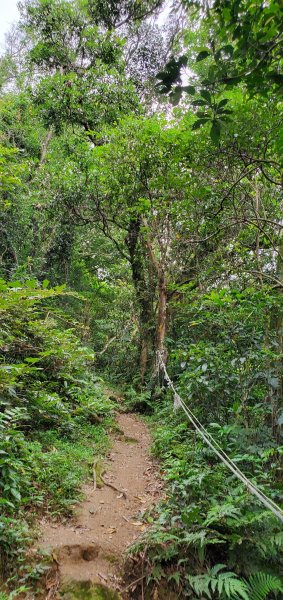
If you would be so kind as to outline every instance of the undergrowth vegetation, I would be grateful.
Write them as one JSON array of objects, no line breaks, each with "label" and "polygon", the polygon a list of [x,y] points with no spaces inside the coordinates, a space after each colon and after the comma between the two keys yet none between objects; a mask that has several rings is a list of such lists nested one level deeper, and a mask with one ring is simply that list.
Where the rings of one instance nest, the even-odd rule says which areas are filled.
[{"label": "undergrowth vegetation", "polygon": [[35,280],[5,282],[0,280],[0,315],[1,329],[0,352],[1,359],[0,370],[0,479],[1,511],[0,538],[1,578],[14,577],[20,584],[33,578],[33,568],[27,569],[27,547],[33,536],[32,529],[35,515],[42,514],[69,516],[74,505],[79,500],[81,483],[90,476],[94,454],[103,452],[108,446],[106,431],[111,422],[112,403],[104,392],[103,381],[93,375],[94,354],[83,345],[76,334],[76,323],[67,322],[68,317],[60,307],[60,300],[66,292],[60,287],[49,289],[47,280],[41,285]]},{"label": "undergrowth vegetation", "polygon": [[[152,405],[153,415],[149,418],[154,438],[153,453],[160,459],[165,483],[165,497],[157,509],[154,521],[144,539],[133,549],[133,553],[141,553],[147,580],[151,589],[167,583],[176,593],[189,598],[243,598],[250,600],[280,597],[283,592],[281,574],[283,536],[280,521],[253,496],[242,482],[234,476],[197,434],[180,406],[174,413],[172,392],[163,390],[163,399]],[[171,340],[172,348],[169,370],[178,392],[214,439],[250,480],[279,505],[282,497],[282,461],[283,449],[277,441],[282,414],[274,421],[274,407],[278,400],[278,357],[276,331],[270,329],[268,314],[273,306],[272,319],[278,318],[282,309],[271,291],[267,288],[264,293],[246,289],[244,293],[233,290],[214,291],[197,298],[192,293],[180,305],[176,344]],[[183,330],[182,337],[177,335],[187,323],[189,335]],[[153,520],[149,514],[149,524]]]},{"label": "undergrowth vegetation", "polygon": [[[41,568],[31,556],[34,517],[44,515],[68,517],[80,496],[81,482],[88,476],[94,455],[105,449],[116,395],[107,393],[101,377],[124,391],[126,408],[142,412],[152,423],[155,455],[160,459],[166,484],[165,499],[148,518],[152,525],[147,535],[133,551],[138,572],[129,574],[129,584],[137,578],[137,594],[159,600],[159,595],[206,600],[282,600],[282,536],[279,526],[282,515],[283,335],[283,268],[282,179],[283,157],[282,99],[283,79],[282,62],[283,0],[110,0],[20,0],[18,24],[10,31],[0,62],[0,372],[0,578],[12,588],[36,583]],[[181,410],[173,414],[173,400],[160,367],[161,357],[178,392],[208,432],[253,483],[278,505],[278,520],[236,481],[197,435]]]},{"label": "undergrowth vegetation", "polygon": [[[281,551],[283,540],[280,524],[276,518],[259,504],[241,483],[234,478],[197,436],[180,412],[172,419],[172,398],[168,399],[164,406],[152,420],[154,425],[154,454],[161,459],[166,484],[164,501],[159,505],[150,529],[145,538],[133,551],[143,553],[148,582],[152,588],[164,581],[177,593],[181,590],[184,598],[245,598],[250,600],[270,597],[268,593],[282,591],[282,582],[279,577],[282,568]],[[258,446],[258,455],[248,454],[247,445],[242,444],[241,427],[218,426],[208,430],[245,472],[276,500],[279,496],[281,485],[277,480],[265,487],[270,464],[275,468],[276,459],[272,448]],[[254,584],[254,594],[250,591]]]}]

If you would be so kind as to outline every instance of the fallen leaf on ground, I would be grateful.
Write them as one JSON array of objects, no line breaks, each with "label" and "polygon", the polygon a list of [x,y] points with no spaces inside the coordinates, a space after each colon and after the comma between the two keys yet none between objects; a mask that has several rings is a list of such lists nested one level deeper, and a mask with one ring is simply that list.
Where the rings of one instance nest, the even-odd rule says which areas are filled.
[{"label": "fallen leaf on ground", "polygon": [[112,533],[116,533],[117,531],[118,530],[114,527],[111,527],[107,529],[107,533],[112,534]]},{"label": "fallen leaf on ground", "polygon": [[136,522],[131,522],[131,524],[135,526],[139,526],[139,527],[144,525],[142,522],[138,521]]},{"label": "fallen leaf on ground", "polygon": [[146,503],[146,499],[145,499],[141,496],[135,496],[136,500],[137,499],[142,503]]},{"label": "fallen leaf on ground", "polygon": [[53,551],[51,557],[52,555],[52,559],[58,564],[59,564],[59,562],[57,554],[56,555],[55,551]]}]

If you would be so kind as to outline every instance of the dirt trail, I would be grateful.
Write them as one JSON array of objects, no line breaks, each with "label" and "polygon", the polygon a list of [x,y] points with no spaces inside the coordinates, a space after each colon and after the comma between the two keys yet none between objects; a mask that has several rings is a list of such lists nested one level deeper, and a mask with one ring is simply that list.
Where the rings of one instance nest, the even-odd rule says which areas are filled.
[{"label": "dirt trail", "polygon": [[65,592],[62,597],[62,592],[77,581],[88,587],[93,584],[101,584],[113,590],[122,590],[119,579],[123,558],[127,549],[146,527],[142,518],[143,512],[159,499],[161,485],[149,454],[151,440],[147,428],[136,416],[129,414],[122,414],[117,417],[118,426],[123,433],[114,439],[112,448],[105,462],[104,481],[112,484],[119,489],[121,493],[106,485],[99,489],[94,489],[93,485],[84,486],[85,498],[76,511],[74,519],[66,524],[43,523],[40,543],[40,547],[51,551],[54,559],[58,566],[60,578],[60,597],[72,600],[79,597],[78,593]]}]

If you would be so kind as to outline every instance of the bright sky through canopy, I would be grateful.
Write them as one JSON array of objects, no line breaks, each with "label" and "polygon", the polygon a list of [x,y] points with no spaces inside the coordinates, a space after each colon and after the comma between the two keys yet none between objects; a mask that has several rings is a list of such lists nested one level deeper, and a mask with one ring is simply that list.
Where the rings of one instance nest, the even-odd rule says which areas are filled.
[{"label": "bright sky through canopy", "polygon": [[12,24],[18,20],[19,16],[18,7],[17,9],[18,0],[0,0],[0,52],[2,52],[5,39],[5,35],[9,30]]},{"label": "bright sky through canopy", "polygon": [[[12,24],[18,20],[19,16],[19,12],[17,6],[19,0],[0,0],[0,54],[3,52],[5,40],[5,35],[9,30]],[[169,3],[167,7],[162,12],[158,20],[161,25],[170,10],[171,3]]]}]

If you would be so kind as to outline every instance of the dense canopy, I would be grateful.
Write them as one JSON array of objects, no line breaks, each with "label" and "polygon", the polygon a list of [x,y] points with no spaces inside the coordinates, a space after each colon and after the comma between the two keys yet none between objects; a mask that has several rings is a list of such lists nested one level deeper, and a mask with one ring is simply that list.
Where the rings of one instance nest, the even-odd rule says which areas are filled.
[{"label": "dense canopy", "polygon": [[[90,476],[94,453],[105,454],[117,409],[140,413],[150,426],[165,488],[163,500],[143,517],[151,525],[131,549],[132,562],[127,577],[133,598],[164,598],[273,600],[282,598],[282,545],[283,285],[282,189],[283,181],[283,9],[281,0],[227,0],[166,2],[161,0],[20,0],[20,22],[6,35],[6,48],[0,59],[0,584],[0,598],[32,598],[41,593],[46,566],[39,555],[33,555],[34,526],[40,515],[69,518],[80,495],[81,484]],[[262,494],[277,507],[277,516],[226,468],[189,421],[182,407],[174,411],[172,390],[164,373],[164,366],[175,389],[206,432]]]}]

